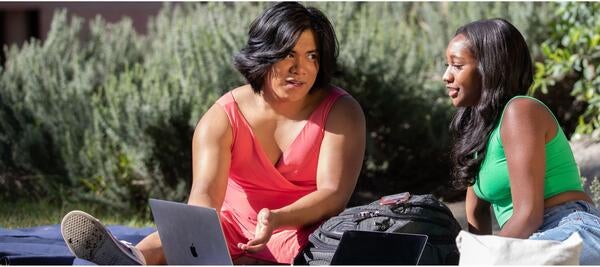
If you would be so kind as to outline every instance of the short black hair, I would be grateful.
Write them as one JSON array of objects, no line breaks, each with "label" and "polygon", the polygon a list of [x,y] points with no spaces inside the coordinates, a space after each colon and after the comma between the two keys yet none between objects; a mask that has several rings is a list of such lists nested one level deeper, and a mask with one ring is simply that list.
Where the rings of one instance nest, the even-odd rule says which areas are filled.
[{"label": "short black hair", "polygon": [[265,78],[273,64],[282,59],[290,53],[304,30],[312,29],[316,37],[319,65],[319,70],[311,92],[315,88],[327,88],[336,69],[336,61],[338,54],[338,43],[333,26],[324,14],[315,7],[306,7],[296,2],[280,2],[267,9],[251,23],[247,44],[234,57],[234,66],[246,79],[256,93],[261,92]]}]

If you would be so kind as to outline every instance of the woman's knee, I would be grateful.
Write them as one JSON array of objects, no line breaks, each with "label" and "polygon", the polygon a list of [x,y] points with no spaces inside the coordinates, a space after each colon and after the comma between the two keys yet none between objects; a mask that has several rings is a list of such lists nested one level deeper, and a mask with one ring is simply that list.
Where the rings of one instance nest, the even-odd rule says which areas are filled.
[{"label": "woman's knee", "polygon": [[161,241],[159,237],[158,232],[154,232],[146,237],[135,246],[142,252],[148,265],[155,265],[166,264],[166,259],[163,250]]}]

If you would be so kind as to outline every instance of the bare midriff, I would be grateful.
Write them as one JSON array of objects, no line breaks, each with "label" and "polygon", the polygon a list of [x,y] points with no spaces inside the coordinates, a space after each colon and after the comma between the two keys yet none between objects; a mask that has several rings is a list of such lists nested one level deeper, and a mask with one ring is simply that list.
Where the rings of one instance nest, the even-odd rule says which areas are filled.
[{"label": "bare midriff", "polygon": [[550,208],[568,202],[581,200],[586,201],[590,203],[593,203],[591,199],[585,192],[577,191],[567,191],[551,197],[549,198],[544,200],[544,208]]}]

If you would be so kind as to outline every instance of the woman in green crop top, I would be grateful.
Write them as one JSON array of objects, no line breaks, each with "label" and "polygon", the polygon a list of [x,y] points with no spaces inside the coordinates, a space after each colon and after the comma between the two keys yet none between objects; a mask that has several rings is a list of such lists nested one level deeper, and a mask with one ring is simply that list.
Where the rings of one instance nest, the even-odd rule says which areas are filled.
[{"label": "woman in green crop top", "polygon": [[459,28],[446,49],[447,68],[443,76],[452,104],[458,108],[450,126],[453,137],[452,157],[454,184],[460,188],[467,188],[466,208],[469,231],[478,234],[491,234],[491,207],[501,227],[500,236],[519,238],[564,240],[577,230],[585,242],[580,259],[582,264],[600,264],[600,214],[582,188],[578,170],[567,140],[554,116],[542,102],[525,96],[532,82],[533,70],[531,58],[525,40],[515,27],[503,19],[473,21]]}]

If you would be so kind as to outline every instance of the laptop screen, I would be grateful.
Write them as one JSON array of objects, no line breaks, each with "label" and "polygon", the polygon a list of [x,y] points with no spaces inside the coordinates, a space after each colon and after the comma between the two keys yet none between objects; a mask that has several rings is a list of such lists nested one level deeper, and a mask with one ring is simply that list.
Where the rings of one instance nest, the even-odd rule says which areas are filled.
[{"label": "laptop screen", "polygon": [[356,231],[346,231],[343,235],[339,245],[332,259],[331,265],[417,265],[426,244],[428,238],[426,235],[416,234],[394,233],[363,231]]}]

